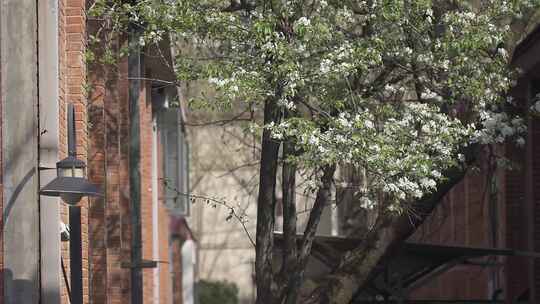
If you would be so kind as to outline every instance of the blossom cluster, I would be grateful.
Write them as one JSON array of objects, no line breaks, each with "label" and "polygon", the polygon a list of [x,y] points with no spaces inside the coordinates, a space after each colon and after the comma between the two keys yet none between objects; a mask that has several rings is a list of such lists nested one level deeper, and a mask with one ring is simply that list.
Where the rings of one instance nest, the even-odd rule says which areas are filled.
[{"label": "blossom cluster", "polygon": [[514,140],[518,146],[523,146],[525,142],[524,136],[527,129],[523,119],[524,118],[518,117],[511,118],[507,113],[502,112],[496,113],[489,111],[483,111],[480,116],[480,121],[481,127],[477,129],[472,139],[472,142],[477,142],[484,145],[491,144],[500,144],[509,140]]},{"label": "blossom cluster", "polygon": [[322,164],[339,163],[365,169],[371,178],[365,198],[374,197],[383,192],[402,201],[420,198],[427,193],[433,191],[444,178],[442,172],[459,164],[459,147],[466,143],[474,131],[470,126],[463,125],[460,121],[439,113],[436,107],[419,103],[407,103],[399,106],[400,110],[386,108],[387,113],[379,111],[375,112],[367,110],[359,113],[349,113],[343,112],[337,117],[327,120],[328,128],[323,131],[315,124],[299,119],[289,119],[277,124],[271,124],[266,127],[272,131],[273,138],[277,140],[291,140],[297,143],[298,147],[303,153],[293,160],[305,165],[310,164],[318,167]]}]

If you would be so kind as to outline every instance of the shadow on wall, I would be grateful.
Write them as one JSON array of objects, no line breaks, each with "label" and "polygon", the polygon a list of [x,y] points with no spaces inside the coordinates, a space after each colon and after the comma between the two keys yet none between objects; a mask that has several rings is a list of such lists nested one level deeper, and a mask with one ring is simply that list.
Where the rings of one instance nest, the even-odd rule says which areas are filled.
[{"label": "shadow on wall", "polygon": [[[9,269],[3,268],[5,269],[0,270],[0,277],[3,278],[3,286],[4,290],[2,293],[4,296],[2,303],[27,303],[28,299],[28,291],[36,290],[36,280],[20,279],[13,279],[13,272]],[[6,289],[10,292],[5,292]]]},{"label": "shadow on wall", "polygon": [[4,218],[3,227],[5,227],[8,223],[10,217],[9,216],[12,209],[13,208],[16,201],[23,189],[30,180],[34,175],[36,170],[35,167],[34,167],[27,172],[21,181],[15,188],[7,204],[4,209]]}]

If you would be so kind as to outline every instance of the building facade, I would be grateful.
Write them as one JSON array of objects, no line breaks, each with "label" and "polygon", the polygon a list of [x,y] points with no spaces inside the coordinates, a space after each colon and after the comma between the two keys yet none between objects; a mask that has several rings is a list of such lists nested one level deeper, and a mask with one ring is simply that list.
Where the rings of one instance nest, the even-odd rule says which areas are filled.
[{"label": "building facade", "polygon": [[[5,0],[0,4],[0,143],[0,210],[2,219],[0,234],[0,303],[193,303],[195,240],[184,218],[189,215],[187,194],[187,171],[188,147],[180,108],[167,105],[167,101],[176,98],[176,90],[144,78],[166,79],[172,77],[144,51],[135,52],[112,67],[88,62],[88,34],[94,29],[95,21],[86,14],[91,2],[83,0]],[[55,164],[68,155],[68,111],[73,107],[77,158],[86,163],[87,178],[101,189],[103,197],[83,199],[76,208],[80,215],[80,224],[74,222],[69,207],[59,199],[40,195],[38,190],[56,177]],[[60,232],[64,224],[70,229],[70,240],[62,240]],[[73,250],[74,239],[80,239],[80,250]]]},{"label": "building facade", "polygon": [[[411,239],[417,242],[498,249],[504,248],[513,250],[519,254],[507,257],[489,256],[479,261],[477,265],[461,265],[454,267],[417,290],[412,291],[415,298],[444,299],[489,299],[501,301],[505,303],[537,303],[540,298],[540,262],[538,252],[540,252],[540,224],[537,186],[539,178],[540,121],[536,115],[526,115],[540,90],[540,60],[538,56],[540,49],[540,27],[536,27],[517,46],[514,52],[513,63],[522,72],[512,92],[514,100],[511,110],[523,113],[527,119],[528,130],[526,146],[520,147],[510,144],[500,148],[499,153],[503,154],[513,162],[513,170],[500,170],[491,174],[486,166],[477,172],[469,172],[464,180],[460,183],[444,198],[443,202]],[[492,187],[492,183],[496,183],[496,187]]]}]

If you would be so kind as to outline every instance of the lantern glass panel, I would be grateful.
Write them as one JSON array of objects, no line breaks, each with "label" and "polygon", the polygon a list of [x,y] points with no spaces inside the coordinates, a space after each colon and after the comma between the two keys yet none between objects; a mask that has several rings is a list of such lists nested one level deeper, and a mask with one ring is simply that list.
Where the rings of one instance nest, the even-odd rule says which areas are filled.
[{"label": "lantern glass panel", "polygon": [[79,177],[84,178],[85,176],[85,169],[83,168],[79,168],[73,167],[71,168],[58,168],[58,172],[57,172],[59,177]]}]

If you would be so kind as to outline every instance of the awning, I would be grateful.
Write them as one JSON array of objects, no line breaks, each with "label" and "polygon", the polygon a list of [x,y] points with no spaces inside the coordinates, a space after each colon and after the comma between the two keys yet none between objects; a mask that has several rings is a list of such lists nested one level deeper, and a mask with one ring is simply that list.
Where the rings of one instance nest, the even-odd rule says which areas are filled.
[{"label": "awning", "polygon": [[[382,300],[391,302],[396,300],[400,303],[407,303],[407,295],[411,292],[425,284],[437,276],[458,265],[481,266],[498,266],[497,261],[490,261],[481,258],[492,256],[517,256],[540,257],[540,254],[518,251],[510,249],[501,249],[440,245],[410,242],[404,242],[377,265],[374,276],[367,286],[356,292],[355,303],[375,303]],[[323,236],[317,236],[314,241],[311,257],[306,270],[306,276],[315,279],[323,276],[337,265],[341,256],[347,251],[354,249],[362,241],[359,239]],[[463,302],[453,300],[443,301],[436,301],[430,300],[429,303],[489,303],[498,303],[491,300],[470,300]],[[283,243],[283,235],[275,232],[275,243],[279,249]],[[413,303],[422,303],[416,299]]]}]

